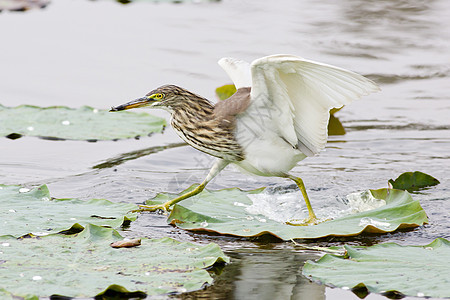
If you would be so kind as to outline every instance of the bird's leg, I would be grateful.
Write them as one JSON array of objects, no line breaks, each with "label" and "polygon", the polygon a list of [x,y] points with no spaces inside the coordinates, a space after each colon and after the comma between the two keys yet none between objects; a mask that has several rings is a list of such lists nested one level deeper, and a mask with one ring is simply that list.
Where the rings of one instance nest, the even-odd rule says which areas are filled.
[{"label": "bird's leg", "polygon": [[170,211],[170,207],[175,204],[183,200],[193,196],[200,193],[211,180],[224,168],[229,164],[229,162],[221,159],[218,159],[212,167],[204,181],[197,187],[191,191],[188,192],[174,199],[168,201],[162,204],[152,205],[139,205],[139,209],[133,211],[133,212],[152,211],[161,210],[166,211]]},{"label": "bird's leg", "polygon": [[201,184],[194,189],[178,197],[168,201],[162,204],[150,205],[139,205],[139,209],[133,211],[133,212],[152,211],[162,210],[165,211],[170,211],[170,206],[171,206],[183,200],[193,196],[199,193],[205,188],[206,184],[207,183],[203,182]]},{"label": "bird's leg", "polygon": [[309,216],[304,220],[300,223],[295,223],[287,222],[288,225],[300,226],[311,225],[315,225],[319,223],[319,221],[316,216],[314,212],[308,197],[305,186],[302,179],[299,177],[297,177],[287,174],[286,177],[294,181],[300,189],[306,204],[308,210]]}]

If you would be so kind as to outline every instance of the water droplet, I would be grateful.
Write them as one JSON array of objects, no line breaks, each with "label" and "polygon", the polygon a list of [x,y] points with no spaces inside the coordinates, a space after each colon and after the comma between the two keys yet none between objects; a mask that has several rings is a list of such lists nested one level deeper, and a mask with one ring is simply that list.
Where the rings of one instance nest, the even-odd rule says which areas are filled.
[{"label": "water droplet", "polygon": [[351,288],[344,286],[346,287],[342,287],[343,290],[349,290]]},{"label": "water droplet", "polygon": [[199,224],[203,227],[207,227],[208,226],[208,222],[206,221],[203,222]]},{"label": "water droplet", "polygon": [[263,223],[267,222],[267,220],[262,218],[257,220],[261,222]]},{"label": "water droplet", "polygon": [[14,213],[17,211],[13,209],[9,209],[9,212]]},{"label": "water droplet", "polygon": [[418,292],[417,295],[417,297],[423,297],[426,295],[424,293],[420,292]]},{"label": "water droplet", "polygon": [[98,109],[93,109],[93,113],[97,114],[99,111]]},{"label": "water droplet", "polygon": [[70,121],[66,120],[65,120],[60,123],[63,125],[70,125]]},{"label": "water droplet", "polygon": [[42,277],[37,275],[38,276],[34,276],[33,275],[32,280],[39,281],[37,280],[42,280]]},{"label": "water droplet", "polygon": [[237,202],[232,203],[236,206],[245,206],[243,207],[248,206],[244,204],[239,202],[238,202]]},{"label": "water droplet", "polygon": [[34,127],[30,126],[28,127],[27,128],[28,131],[33,131],[34,129]]},{"label": "water droplet", "polygon": [[76,218],[73,218],[73,217],[69,219],[72,221],[76,220]]},{"label": "water droplet", "polygon": [[426,250],[433,250],[433,248],[431,247],[425,247]]},{"label": "water droplet", "polygon": [[19,193],[26,193],[30,191],[30,189],[26,188],[21,188],[20,190],[19,188]]},{"label": "water droplet", "polygon": [[186,251],[189,252],[195,251],[199,249],[200,248],[187,248]]},{"label": "water droplet", "polygon": [[51,234],[48,232],[32,232],[33,235],[38,236],[45,236]]},{"label": "water droplet", "polygon": [[5,242],[1,244],[3,245],[1,246],[8,247],[11,245],[9,243]]},{"label": "water droplet", "polygon": [[150,276],[150,272],[145,272],[146,277],[147,276]]}]

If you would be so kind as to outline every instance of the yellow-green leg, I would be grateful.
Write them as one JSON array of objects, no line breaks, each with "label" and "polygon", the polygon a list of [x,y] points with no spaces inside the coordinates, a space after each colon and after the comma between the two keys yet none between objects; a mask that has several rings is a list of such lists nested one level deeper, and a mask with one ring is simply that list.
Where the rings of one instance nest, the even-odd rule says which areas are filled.
[{"label": "yellow-green leg", "polygon": [[139,209],[132,211],[134,212],[151,211],[151,212],[159,210],[168,211],[170,210],[170,206],[171,206],[183,200],[193,196],[199,193],[205,188],[206,184],[203,183],[191,191],[184,194],[176,198],[166,202],[162,204],[152,205],[139,205]]},{"label": "yellow-green leg", "polygon": [[198,194],[206,187],[207,183],[213,179],[219,172],[229,164],[229,162],[221,159],[218,159],[212,167],[204,181],[197,187],[191,191],[184,194],[176,198],[166,202],[162,204],[152,205],[139,205],[139,209],[131,211],[133,212],[152,211],[162,210],[165,211],[170,211],[170,207],[175,204],[183,200]]},{"label": "yellow-green leg", "polygon": [[288,225],[300,226],[315,225],[319,223],[319,221],[316,216],[311,205],[309,198],[307,194],[305,186],[302,179],[300,177],[296,177],[291,175],[287,175],[286,177],[294,181],[300,189],[306,204],[308,211],[309,215],[306,219],[301,221],[301,223],[295,223],[287,222]]}]

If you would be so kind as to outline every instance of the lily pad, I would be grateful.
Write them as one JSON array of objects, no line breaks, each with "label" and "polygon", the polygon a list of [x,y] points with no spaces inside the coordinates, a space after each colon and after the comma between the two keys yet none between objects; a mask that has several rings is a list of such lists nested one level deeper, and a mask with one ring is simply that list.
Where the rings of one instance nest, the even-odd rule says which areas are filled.
[{"label": "lily pad", "polygon": [[447,264],[450,260],[450,242],[444,239],[438,238],[428,245],[422,246],[403,246],[393,243],[388,243],[367,247],[358,247],[344,246],[347,252],[345,256],[326,254],[316,262],[308,261],[303,268],[303,274],[309,278],[329,285],[358,289],[365,287],[369,292],[378,293],[400,293],[408,296],[429,297],[441,298],[450,296],[450,269]]},{"label": "lily pad", "polygon": [[85,106],[77,109],[58,106],[42,108],[34,106],[24,105],[13,107],[0,106],[0,135],[15,138],[22,136],[34,136],[52,139],[79,140],[97,141],[98,140],[112,140],[130,138],[141,136],[145,136],[151,133],[162,131],[166,123],[164,119],[150,115],[146,113],[125,112],[118,114],[113,114],[104,110],[100,110]]},{"label": "lily pad", "polygon": [[224,100],[230,97],[236,92],[236,87],[233,85],[235,84],[229,84],[221,86],[217,88],[216,87],[215,93],[219,100]]},{"label": "lily pad", "polygon": [[[365,233],[385,233],[407,228],[413,228],[427,223],[428,219],[425,212],[420,205],[419,201],[413,199],[407,191],[389,189],[369,190],[359,194],[352,194],[347,197],[349,202],[358,197],[360,202],[345,215],[336,218],[313,226],[293,226],[276,219],[277,216],[259,213],[260,211],[253,209],[258,200],[258,195],[267,200],[259,206],[268,207],[275,201],[276,195],[263,195],[264,189],[249,191],[242,191],[238,189],[225,189],[217,191],[204,191],[175,205],[168,218],[168,222],[180,228],[192,231],[199,231],[246,237],[253,237],[265,234],[270,234],[283,240],[298,239],[310,239],[331,236],[353,236]],[[160,204],[178,195],[164,194],[159,194],[154,199],[147,201],[147,204]],[[286,206],[285,210],[292,211],[286,202],[273,207],[273,211]],[[297,201],[291,199],[290,203],[302,201],[299,195]]]},{"label": "lily pad", "polygon": [[116,228],[126,223],[136,219],[136,214],[128,211],[136,209],[136,205],[125,203],[115,203],[102,199],[94,199],[86,201],[78,199],[52,199],[48,189],[45,185],[30,190],[19,186],[11,185],[0,185],[0,236],[5,235],[10,235],[14,237],[18,237],[29,234],[40,235],[45,235],[51,233],[55,233],[71,229],[81,231],[86,224],[91,223],[96,225]]},{"label": "lily pad", "polygon": [[151,295],[188,292],[200,289],[206,284],[212,283],[213,279],[205,269],[215,264],[230,261],[217,245],[212,243],[204,246],[183,242],[179,242],[169,238],[157,239],[142,239],[142,243],[139,247],[127,248],[112,248],[109,243],[122,239],[116,230],[88,224],[83,231],[76,235],[67,236],[54,234],[40,238],[16,239],[0,237],[0,245],[2,264],[0,270],[0,295],[22,297],[48,297],[52,295],[86,298],[109,293],[113,291],[127,294],[139,292]]},{"label": "lily pad", "polygon": [[339,119],[332,114],[330,112],[330,116],[328,126],[328,135],[345,135],[346,133],[345,129]]},{"label": "lily pad", "polygon": [[392,187],[392,188],[404,190],[413,191],[419,190],[424,188],[436,185],[440,183],[437,179],[427,174],[417,171],[413,172],[408,172],[402,173],[396,180],[390,179],[389,183]]}]

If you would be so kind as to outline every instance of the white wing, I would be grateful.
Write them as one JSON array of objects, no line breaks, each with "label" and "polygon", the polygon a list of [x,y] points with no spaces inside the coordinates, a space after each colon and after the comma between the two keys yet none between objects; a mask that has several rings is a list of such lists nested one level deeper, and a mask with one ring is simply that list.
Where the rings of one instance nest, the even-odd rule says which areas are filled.
[{"label": "white wing", "polygon": [[251,87],[252,81],[250,69],[250,65],[248,62],[231,58],[223,58],[218,61],[218,63],[225,71],[232,80],[236,88],[247,87]]},{"label": "white wing", "polygon": [[[336,107],[340,107],[372,92],[378,91],[379,87],[372,81],[356,73],[326,64],[320,63],[289,55],[274,55],[254,60],[251,65],[252,84],[251,95],[251,103],[242,119],[251,117],[253,121],[247,122],[255,135],[264,135],[264,131],[270,130],[274,132],[294,147],[298,147],[306,156],[313,156],[326,146],[327,135],[327,128],[329,117],[329,109]],[[243,77],[233,74],[232,79],[238,78],[239,85]]]}]

